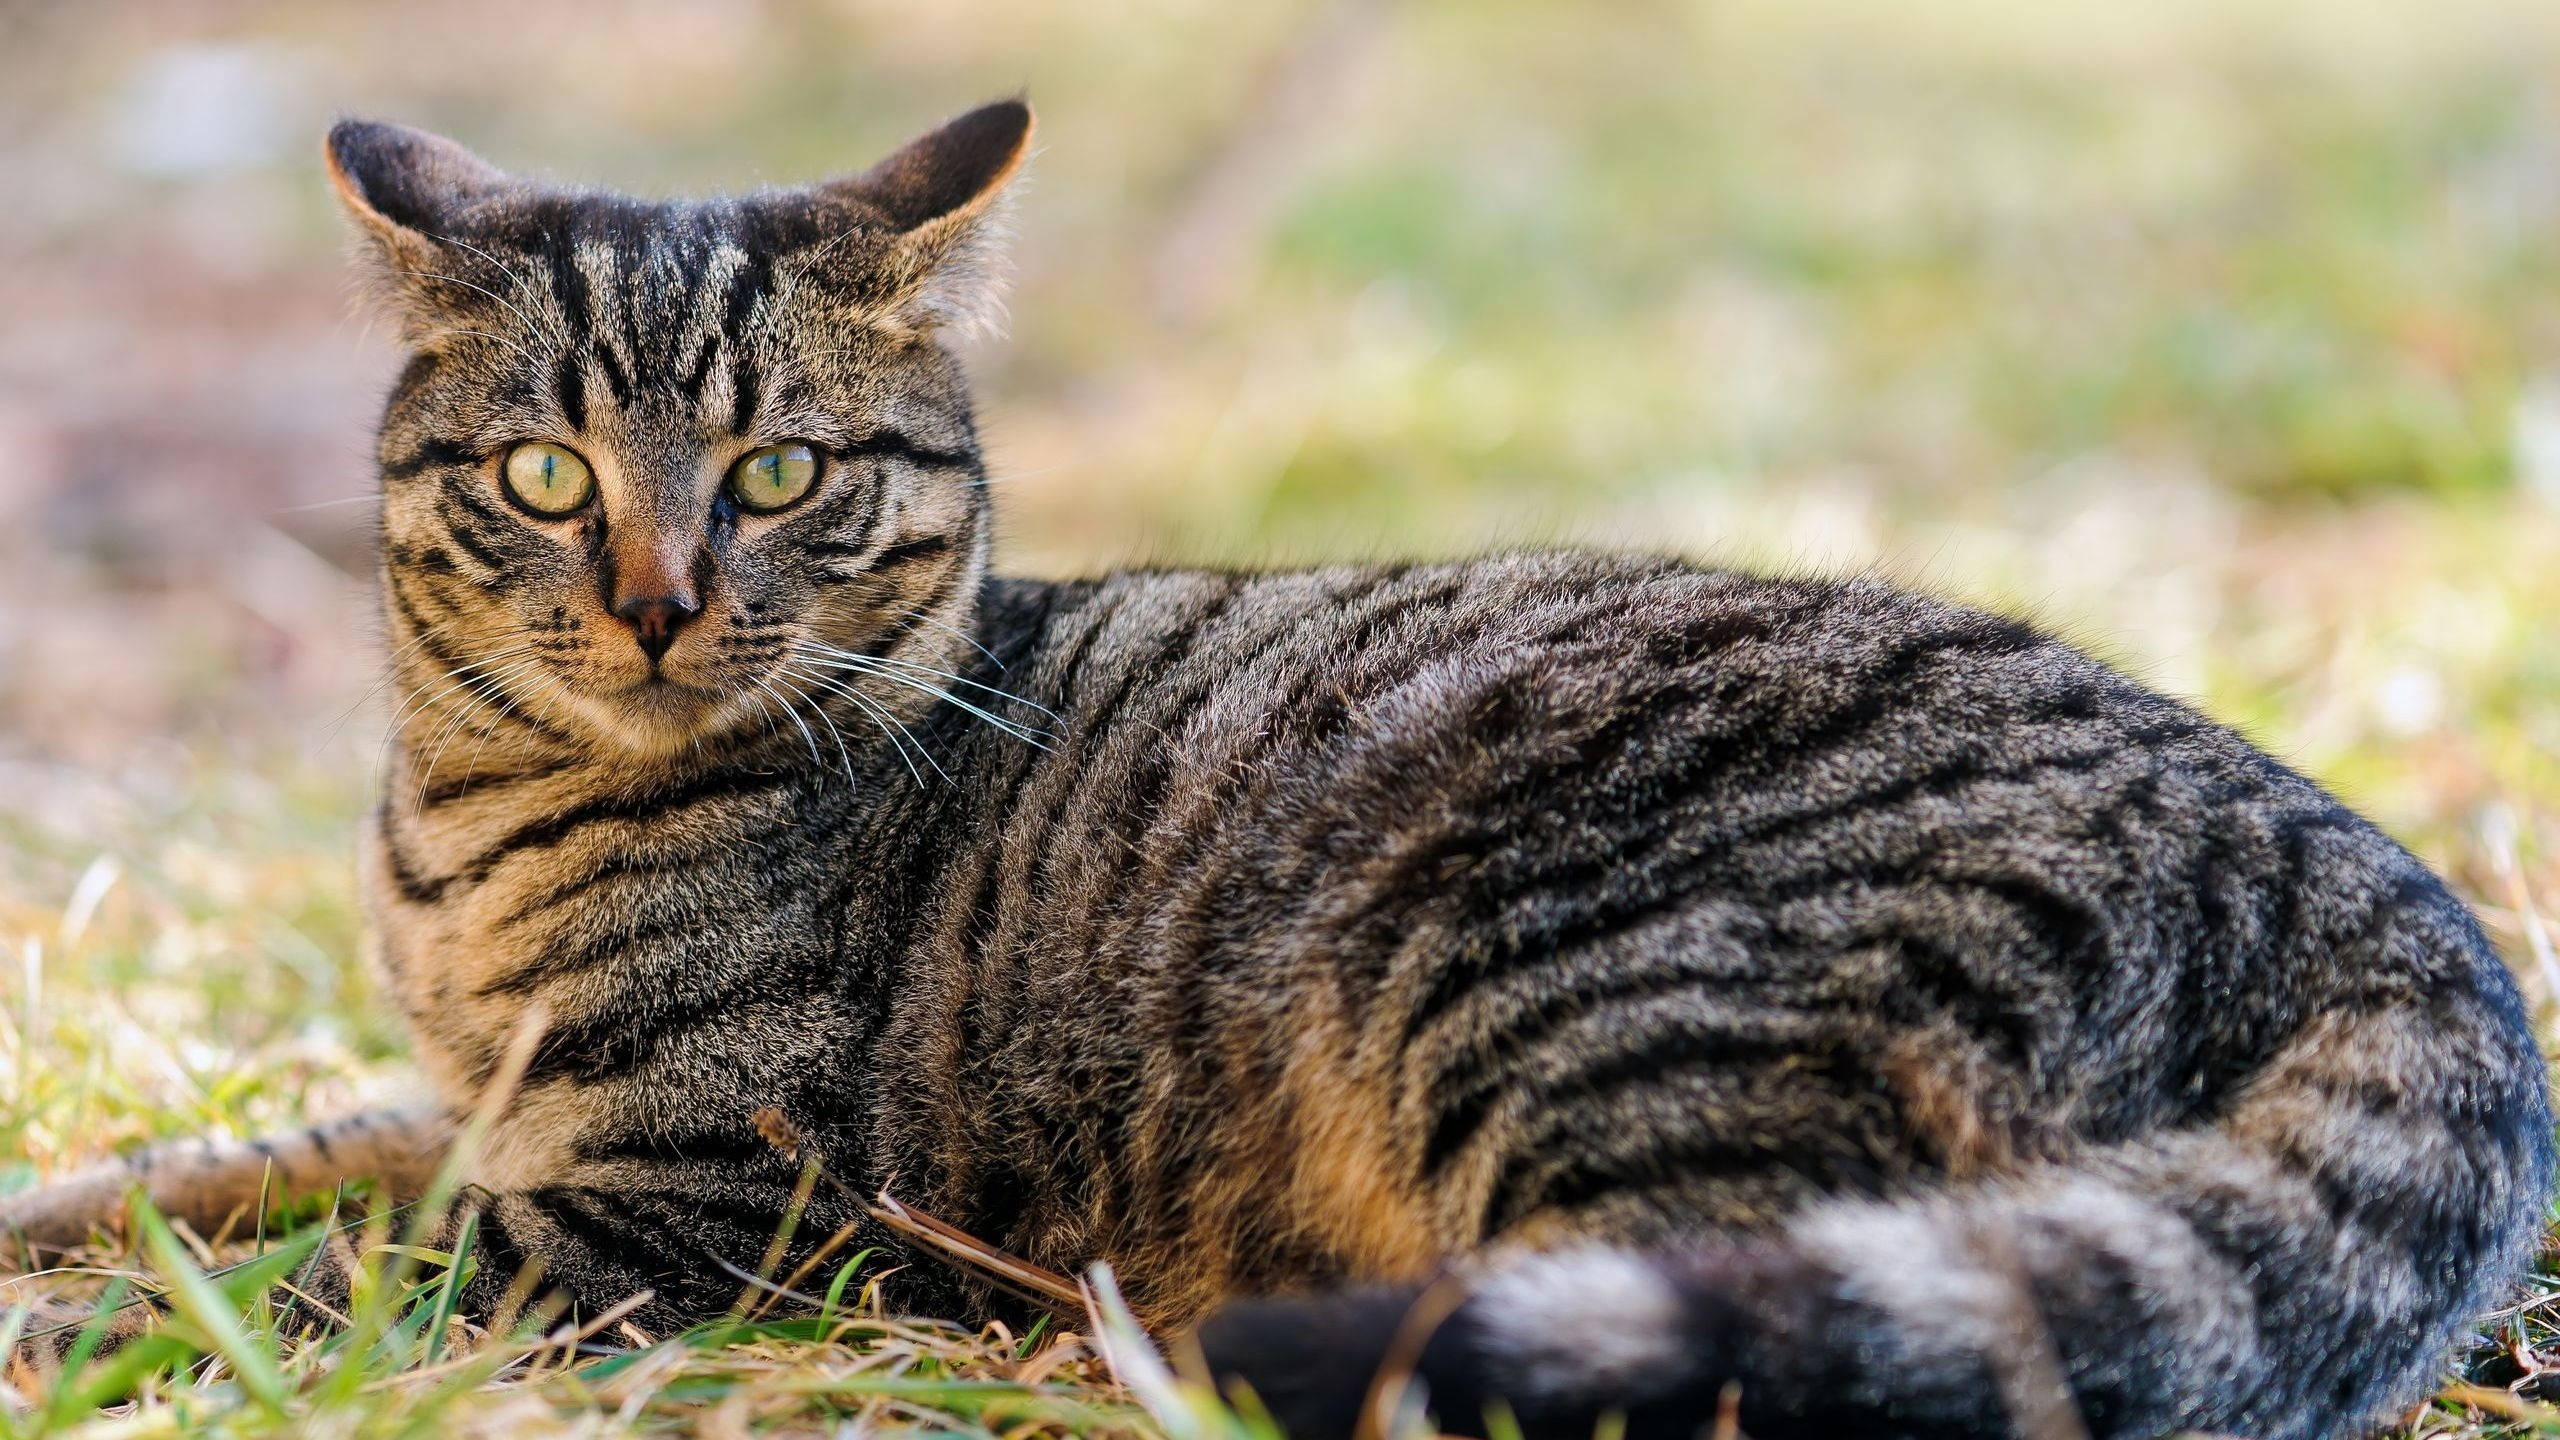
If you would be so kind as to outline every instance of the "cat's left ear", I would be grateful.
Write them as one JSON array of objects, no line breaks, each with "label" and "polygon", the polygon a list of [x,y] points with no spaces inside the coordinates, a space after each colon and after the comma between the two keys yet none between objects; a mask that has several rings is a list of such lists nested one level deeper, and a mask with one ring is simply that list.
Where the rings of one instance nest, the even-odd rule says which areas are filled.
[{"label": "cat's left ear", "polygon": [[475,215],[522,193],[525,186],[458,144],[437,135],[389,123],[349,119],[337,122],[328,134],[325,151],[330,178],[343,205],[361,227],[395,294],[415,300],[421,273],[443,270],[461,246],[451,238],[474,228]]},{"label": "cat's left ear", "polygon": [[923,329],[989,325],[999,312],[1004,251],[1002,217],[1006,189],[1028,157],[1035,121],[1029,104],[1017,99],[981,106],[912,141],[865,173],[815,187],[815,198],[849,208],[888,232],[884,246],[861,260],[901,318]]}]

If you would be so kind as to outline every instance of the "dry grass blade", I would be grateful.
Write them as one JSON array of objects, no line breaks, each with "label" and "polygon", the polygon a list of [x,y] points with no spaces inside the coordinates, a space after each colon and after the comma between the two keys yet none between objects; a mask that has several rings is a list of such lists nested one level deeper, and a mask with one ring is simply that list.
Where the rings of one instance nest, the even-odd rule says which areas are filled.
[{"label": "dry grass blade", "polygon": [[1078,1287],[1065,1276],[1017,1257],[929,1214],[904,1204],[885,1190],[867,1200],[831,1172],[804,1133],[778,1110],[769,1107],[757,1111],[752,1119],[759,1136],[787,1158],[800,1161],[881,1225],[915,1242],[927,1254],[1080,1327],[1091,1327],[1091,1318]]},{"label": "dry grass blade", "polygon": [[1398,1420],[1406,1405],[1416,1370],[1430,1339],[1467,1300],[1471,1288],[1463,1277],[1453,1273],[1442,1275],[1418,1295],[1393,1334],[1363,1400],[1354,1440],[1392,1440],[1399,1432]]},{"label": "dry grass blade", "polygon": [[2008,1333],[1986,1356],[2019,1434],[2026,1440],[2089,1440],[2089,1432],[2076,1406],[2045,1318],[2035,1303],[2026,1264],[2007,1235],[1986,1228],[1968,1237],[1973,1250],[2003,1277],[2001,1322]]},{"label": "dry grass blade", "polygon": [[1065,1277],[1001,1250],[926,1213],[910,1208],[884,1190],[867,1209],[875,1220],[926,1247],[931,1253],[1021,1298],[1058,1313],[1061,1318],[1082,1325],[1090,1323],[1077,1289]]},{"label": "dry grass blade", "polygon": [[2447,1387],[2439,1393],[2439,1398],[2508,1420],[2548,1429],[2560,1425],[2560,1408],[2528,1400],[2508,1391],[2470,1384],[2455,1384]]},{"label": "dry grass blade", "polygon": [[1739,1418],[1742,1387],[1738,1381],[1729,1381],[1720,1389],[1714,1422],[1709,1434],[1711,1440],[1746,1440],[1740,1428]]}]

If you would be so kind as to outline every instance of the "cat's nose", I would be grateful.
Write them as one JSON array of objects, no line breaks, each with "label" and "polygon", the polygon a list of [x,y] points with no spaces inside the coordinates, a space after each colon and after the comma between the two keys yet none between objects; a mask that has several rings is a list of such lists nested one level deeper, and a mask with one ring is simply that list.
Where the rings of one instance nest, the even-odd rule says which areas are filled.
[{"label": "cat's nose", "polygon": [[613,607],[616,616],[631,626],[638,644],[653,663],[661,659],[674,642],[681,627],[701,612],[700,601],[690,594],[676,593],[633,597],[621,600]]}]

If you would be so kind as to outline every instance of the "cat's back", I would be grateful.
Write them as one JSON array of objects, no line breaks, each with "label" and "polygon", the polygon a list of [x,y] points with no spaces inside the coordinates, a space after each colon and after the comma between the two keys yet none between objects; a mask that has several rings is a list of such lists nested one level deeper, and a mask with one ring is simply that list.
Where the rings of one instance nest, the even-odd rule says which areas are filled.
[{"label": "cat's back", "polygon": [[[2212,882],[2298,865],[2303,833],[2318,832],[2383,864],[2400,852],[2324,794],[2232,733],[2024,622],[1863,579],[1771,578],[1651,558],[1543,551],[1452,563],[1253,573],[1141,571],[1037,593],[1034,633],[1002,683],[1038,703],[1046,739],[985,816],[977,948],[1176,954],[1219,943],[1270,949],[1276,915],[1304,909],[1338,927],[1351,907],[1401,935],[1433,914],[1500,928],[1513,946],[1562,946],[1628,925],[1687,898],[1749,908],[1758,923],[1819,920],[1908,891],[1985,890],[2052,932],[2170,924],[2167,907],[2228,909]],[[2067,898],[2039,909],[2030,891]]]},{"label": "cat's back", "polygon": [[[2286,1031],[2300,1013],[2317,937],[2271,934],[2311,856],[2387,868],[2407,857],[2236,736],[2023,623],[1862,580],[1772,579],[1654,559],[1542,552],[1463,563],[1256,574],[1145,572],[1018,594],[990,611],[1029,631],[1002,683],[1047,708],[1048,750],[1018,753],[920,951],[926,989],[895,1021],[883,1054],[917,1057],[931,1130],[967,1126],[985,1142],[950,1153],[939,1200],[1036,1254],[1094,1253],[1102,1230],[1201,1234],[1196,1212],[1245,1186],[1318,1186],[1292,1213],[1368,1217],[1314,1239],[1234,1235],[1241,1288],[1324,1272],[1391,1273],[1553,1208],[1573,1177],[1659,1162],[1598,1152],[1694,1142],[1695,1127],[1629,1111],[1662,1073],[1716,1054],[1838,1079],[1766,1118],[1816,1148],[1661,1208],[1732,1224],[1803,1198],[2160,1121],[2249,1040]],[[1936,1155],[1878,1127],[1854,1097],[1938,1092],[1960,1116]],[[1595,1153],[1563,1162],[1508,1115],[1542,1086],[1592,1112],[1548,1121]],[[1071,1172],[1088,1204],[988,1214],[984,1197],[1046,1193]],[[1371,1192],[1378,1174],[1427,1177],[1401,1199]],[[1366,1156],[1337,1174],[1287,1157]]]}]

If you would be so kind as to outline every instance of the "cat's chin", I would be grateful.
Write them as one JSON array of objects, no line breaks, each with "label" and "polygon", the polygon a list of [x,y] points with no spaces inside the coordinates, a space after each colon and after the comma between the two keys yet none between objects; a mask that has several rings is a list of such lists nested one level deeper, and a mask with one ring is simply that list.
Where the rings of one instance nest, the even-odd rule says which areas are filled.
[{"label": "cat's chin", "polygon": [[756,709],[751,700],[728,693],[689,685],[655,676],[607,695],[582,697],[577,704],[592,730],[620,750],[647,756],[666,756],[691,750],[714,735],[722,734],[752,719]]}]

